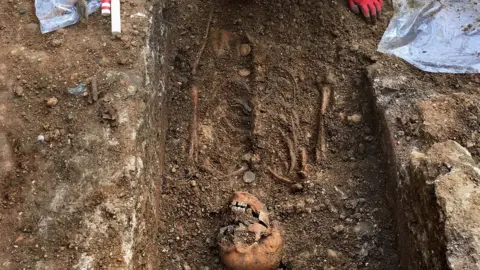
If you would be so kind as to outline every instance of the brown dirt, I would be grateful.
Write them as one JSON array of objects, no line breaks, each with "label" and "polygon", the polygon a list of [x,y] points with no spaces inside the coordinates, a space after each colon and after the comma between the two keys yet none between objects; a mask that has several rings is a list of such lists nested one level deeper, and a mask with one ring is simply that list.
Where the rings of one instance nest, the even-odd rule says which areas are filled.
[{"label": "brown dirt", "polygon": [[[283,263],[297,269],[318,269],[334,267],[342,269],[394,269],[398,268],[392,219],[384,194],[385,173],[382,168],[381,154],[377,136],[372,133],[371,112],[364,86],[363,69],[376,61],[375,47],[386,24],[385,20],[376,26],[367,25],[348,11],[340,2],[306,1],[216,1],[206,48],[201,57],[197,75],[191,76],[191,69],[202,45],[211,6],[210,2],[194,1],[172,1],[167,5],[165,15],[171,26],[170,44],[172,69],[169,85],[169,123],[166,148],[166,172],[163,180],[161,206],[164,210],[158,235],[160,244],[162,269],[203,269],[220,267],[214,238],[221,226],[228,201],[233,191],[242,190],[255,194],[267,205],[275,218],[281,221],[286,232],[286,248]],[[317,162],[315,156],[320,89],[327,85],[334,91],[325,119],[326,149],[325,158]],[[197,159],[189,159],[193,107],[191,98],[193,85],[199,88]],[[307,179],[298,175],[301,148],[308,149]],[[244,168],[253,171],[257,177],[252,184],[243,181],[243,173],[233,173]],[[269,168],[295,183],[282,183],[268,172]],[[251,46],[251,53],[243,57],[240,49],[242,43]]]},{"label": "brown dirt", "polygon": [[[140,111],[135,101],[138,97],[138,78],[117,75],[142,67],[143,62],[135,60],[144,43],[149,23],[142,18],[134,17],[124,21],[122,38],[112,38],[110,31],[110,22],[96,13],[90,17],[88,23],[82,23],[47,34],[42,35],[35,15],[34,1],[4,1],[0,5],[0,89],[0,209],[0,269],[70,269],[79,262],[81,256],[91,252],[98,257],[93,262],[96,267],[103,265],[122,266],[123,256],[121,249],[111,247],[122,243],[117,229],[108,229],[110,241],[107,245],[94,235],[103,227],[84,229],[99,219],[104,227],[113,218],[104,204],[123,192],[123,199],[133,193],[125,189],[126,185],[121,183],[112,184],[106,175],[113,175],[106,166],[124,162],[122,150],[130,148],[123,144],[120,133],[126,131],[117,114],[127,110],[127,116]],[[139,0],[128,0],[123,3],[123,18],[138,12],[146,13],[147,3]],[[80,83],[87,84],[88,92],[77,97],[66,90]],[[92,100],[90,81],[95,75],[98,83],[98,100]],[[130,97],[123,91],[136,84],[137,96],[132,92]],[[91,243],[87,249],[81,244],[84,240]],[[97,170],[97,164],[103,163],[104,170]],[[46,139],[42,142],[36,140],[40,134]],[[110,207],[118,212],[118,204]],[[107,144],[106,140],[119,144]]]},{"label": "brown dirt", "polygon": [[[221,269],[214,237],[224,224],[228,200],[236,190],[252,192],[266,204],[274,219],[279,220],[286,231],[284,265],[297,269],[398,269],[393,219],[384,197],[387,174],[383,169],[384,156],[381,151],[366,86],[365,68],[376,62],[384,62],[378,67],[395,75],[409,73],[404,79],[404,90],[419,88],[427,81],[441,96],[420,103],[426,119],[438,124],[445,117],[456,118],[439,130],[440,124],[420,127],[420,121],[404,114],[395,122],[403,129],[394,142],[412,145],[418,140],[459,139],[479,161],[479,137],[471,132],[478,127],[478,108],[465,93],[478,93],[479,75],[458,76],[425,74],[396,59],[377,54],[375,50],[387,21],[371,26],[349,12],[342,1],[291,0],[275,2],[263,0],[214,0],[212,21],[205,49],[199,61],[197,74],[192,76],[191,71],[203,43],[211,2],[195,0],[148,1],[140,0],[122,0],[123,34],[121,38],[111,38],[109,21],[96,13],[84,23],[44,35],[40,35],[32,1],[5,1],[0,6],[0,203],[0,268],[5,269],[141,268],[147,266],[163,269]],[[324,122],[326,148],[325,157],[318,163],[315,157],[320,89],[329,86],[333,92]],[[193,85],[199,88],[196,159],[190,160]],[[166,95],[169,106],[165,169],[163,174],[163,99]],[[156,27],[147,60],[142,57],[151,15]],[[73,96],[66,90],[81,83],[88,84],[88,96]],[[305,149],[308,157],[304,174],[300,174],[301,149]],[[90,82],[95,75],[98,85],[98,100],[94,100]],[[252,184],[242,181],[246,169],[256,174]],[[248,44],[252,51],[246,57],[240,54],[240,44]],[[270,169],[295,184],[284,183],[271,175]],[[167,95],[162,90],[164,78],[168,78]],[[164,53],[163,46],[165,32],[169,43]],[[165,68],[163,55],[167,56],[170,66]],[[39,135],[44,135],[45,142],[36,141]],[[151,74],[144,74],[151,67],[156,68]],[[455,107],[454,116],[448,107]],[[415,92],[415,99],[423,95]]]},{"label": "brown dirt", "polygon": [[[385,63],[378,63],[368,68],[369,90],[373,98],[378,122],[377,126],[383,137],[382,141],[390,176],[387,182],[387,192],[389,200],[394,206],[397,235],[401,235],[397,240],[398,255],[403,262],[408,262],[403,265],[403,269],[477,269],[474,249],[479,246],[474,228],[478,221],[469,217],[477,216],[476,194],[478,194],[478,185],[471,185],[472,178],[469,172],[479,160],[478,151],[479,146],[478,125],[479,75],[450,76],[440,75],[425,75],[413,69],[400,71],[386,67]],[[464,203],[462,207],[453,206],[459,202]],[[478,178],[478,174],[473,172],[474,178]],[[468,189],[469,195],[463,193]]]}]

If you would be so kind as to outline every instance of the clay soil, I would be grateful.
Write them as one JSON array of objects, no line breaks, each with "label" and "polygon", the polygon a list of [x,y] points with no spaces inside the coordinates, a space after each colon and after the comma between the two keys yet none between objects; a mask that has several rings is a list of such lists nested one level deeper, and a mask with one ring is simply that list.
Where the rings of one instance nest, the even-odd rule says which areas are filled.
[{"label": "clay soil", "polygon": [[[386,173],[382,168],[382,153],[372,120],[372,113],[365,89],[364,68],[376,61],[375,47],[386,25],[385,19],[373,27],[350,13],[342,3],[334,1],[213,1],[178,1],[167,3],[165,15],[171,28],[169,49],[172,73],[169,82],[169,121],[166,146],[166,168],[161,190],[160,207],[163,211],[158,239],[161,252],[161,269],[221,269],[215,239],[218,229],[223,226],[228,202],[234,191],[249,191],[266,204],[273,218],[280,221],[285,231],[286,244],[282,267],[297,269],[398,269],[392,216],[385,198]],[[326,87],[332,90],[324,119],[325,150],[320,159],[316,157],[321,91]],[[194,87],[198,88],[197,127],[194,133],[192,93]],[[307,175],[299,174],[302,148],[307,152]],[[196,74],[191,74],[204,41],[206,45],[199,61]],[[270,169],[293,183],[287,183],[269,173]],[[197,136],[192,157],[190,153],[192,138]],[[245,176],[245,170],[254,173],[255,179]],[[205,34],[212,9],[208,38]]]},{"label": "clay soil", "polygon": [[[252,0],[171,0],[160,10],[149,11],[152,4],[157,8],[160,1],[122,0],[123,34],[121,38],[111,38],[109,21],[96,13],[89,17],[89,21],[44,35],[40,34],[32,1],[3,0],[0,8],[0,269],[79,269],[126,268],[142,264],[142,260],[158,261],[158,269],[222,269],[215,241],[218,231],[224,225],[228,202],[234,191],[248,191],[265,203],[273,220],[280,221],[285,231],[285,246],[282,267],[292,269],[398,269],[402,266],[397,258],[394,221],[385,196],[385,183],[388,178],[372,109],[366,89],[366,67],[375,64],[392,74],[410,73],[411,80],[404,82],[413,89],[424,82],[433,83],[441,93],[478,91],[479,76],[432,75],[418,71],[398,60],[376,53],[376,47],[391,15],[391,8],[387,6],[383,20],[372,26],[348,11],[343,1],[291,0],[280,1]],[[168,126],[165,149],[165,169],[162,173],[162,159],[150,154],[155,147],[162,149],[162,140],[136,150],[129,127],[151,117],[164,118],[159,109],[145,112],[143,103],[154,102],[150,93],[143,93],[144,59],[139,56],[147,38],[149,16],[162,16],[166,20],[168,43],[165,61],[170,65],[165,75],[167,79]],[[459,139],[479,161],[478,137],[472,144],[469,131],[478,129],[468,113],[478,113],[463,98],[439,108],[447,113],[455,105],[459,121],[452,121],[439,139]],[[138,219],[147,233],[138,228],[137,235],[156,235],[145,243],[141,240],[126,253],[123,249],[125,235],[131,235],[130,199],[148,198],[157,202],[158,218],[139,212]],[[324,126],[325,150],[318,160],[316,156],[321,90],[327,88],[332,92],[323,121]],[[143,165],[151,172],[139,186],[133,186],[133,177],[141,174],[141,168],[130,163],[132,155],[144,155]],[[405,146],[422,135],[414,125],[402,118],[397,124],[405,126]],[[193,124],[192,87],[198,88],[197,123]],[[81,83],[88,85],[88,93],[76,96],[66,90]],[[438,110],[434,105],[424,102],[426,115],[434,117]],[[300,174],[301,150],[307,153],[305,172]],[[98,99],[94,99],[91,84],[95,77],[98,85]],[[293,183],[287,183],[269,173],[270,169]],[[192,134],[196,134],[196,142],[190,158]],[[126,261],[125,254],[134,250],[135,254]],[[131,116],[131,123],[125,122],[125,116]],[[206,48],[198,59],[203,43]]]},{"label": "clay soil", "polygon": [[[117,110],[121,108],[113,94],[118,90],[133,84],[129,79],[121,76],[120,72],[128,72],[140,65],[135,59],[146,38],[148,23],[135,17],[124,20],[122,38],[113,38],[110,33],[110,22],[97,12],[91,15],[88,21],[50,33],[41,35],[33,1],[4,1],[0,5],[0,210],[0,269],[73,269],[83,251],[79,245],[93,230],[81,231],[83,217],[93,217],[96,208],[126,185],[98,185],[100,177],[81,173],[85,169],[94,169],[99,159],[111,164],[121,160],[121,153],[125,145],[102,143],[102,132],[108,130],[115,137],[121,133],[123,128],[115,129],[119,126]],[[97,242],[90,245],[92,252],[98,255],[99,261],[94,263],[96,268],[102,265],[114,266],[123,259],[119,249],[109,251],[104,244]],[[146,11],[144,1],[130,0],[123,3],[123,17]],[[66,90],[80,84],[88,85],[87,91],[78,95],[71,94]],[[94,77],[97,81],[98,92],[95,99],[92,94],[91,82]],[[120,238],[111,233],[110,243],[120,243]],[[122,106],[130,113],[138,110],[133,105]],[[135,93],[131,93],[130,97],[122,98],[132,105]],[[112,70],[109,80],[105,70]],[[98,169],[93,174],[101,173]]]}]

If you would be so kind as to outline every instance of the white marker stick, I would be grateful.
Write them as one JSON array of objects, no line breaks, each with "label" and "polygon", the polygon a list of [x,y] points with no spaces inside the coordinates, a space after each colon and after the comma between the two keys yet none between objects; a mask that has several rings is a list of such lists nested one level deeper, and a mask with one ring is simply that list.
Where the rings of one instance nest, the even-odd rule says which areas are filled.
[{"label": "white marker stick", "polygon": [[120,0],[111,0],[111,18],[112,34],[115,35],[120,35],[121,33],[121,21],[120,4]]}]

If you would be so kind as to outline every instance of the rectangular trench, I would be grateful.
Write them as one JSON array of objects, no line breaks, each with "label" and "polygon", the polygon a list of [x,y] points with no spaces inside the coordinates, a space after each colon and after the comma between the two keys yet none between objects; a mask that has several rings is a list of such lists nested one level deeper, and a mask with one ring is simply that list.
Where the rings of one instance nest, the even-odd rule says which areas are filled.
[{"label": "rectangular trench", "polygon": [[[363,56],[357,57],[353,48],[337,36],[333,21],[300,19],[308,15],[319,19],[327,12],[344,13],[336,6],[325,6],[314,13],[305,5],[291,3],[270,5],[262,2],[256,4],[221,1],[215,3],[208,38],[203,40],[211,8],[209,4],[201,1],[168,1],[156,4],[150,46],[152,54],[148,59],[151,84],[156,89],[149,98],[147,120],[143,135],[147,141],[145,166],[147,182],[151,183],[150,196],[151,211],[145,211],[145,242],[138,247],[145,252],[137,254],[139,264],[162,269],[223,269],[215,242],[218,230],[226,224],[228,202],[235,191],[248,191],[265,203],[273,219],[280,222],[285,232],[285,248],[281,263],[285,269],[355,269],[399,269],[400,265],[397,259],[393,218],[384,196],[387,173],[383,168],[383,156],[373,122],[373,114],[364,88],[363,67],[371,61]],[[333,91],[331,109],[324,120],[327,151],[325,159],[316,163],[317,112],[321,87],[331,87]],[[193,160],[189,158],[193,109],[192,87],[198,88],[197,149]],[[308,175],[299,177],[297,165],[293,164],[289,146],[294,145],[293,154],[300,163],[302,148],[307,153]],[[269,172],[270,168],[295,183],[283,183]],[[198,61],[197,74],[190,74],[204,41],[205,49]],[[255,174],[253,182],[244,181],[245,171]],[[305,29],[300,36],[294,30],[303,24]],[[346,25],[357,23],[347,20]]]},{"label": "rectangular trench", "polygon": [[[375,62],[375,40],[381,36],[381,29],[360,29],[356,34],[342,29],[356,26],[358,22],[337,5],[310,1],[294,1],[272,4],[267,1],[239,2],[225,0],[212,3],[197,1],[159,1],[154,6],[154,17],[147,57],[149,80],[154,89],[148,99],[147,124],[142,133],[147,143],[145,155],[146,183],[150,183],[149,202],[143,217],[147,221],[136,257],[136,265],[154,269],[223,269],[217,246],[217,234],[220,228],[228,224],[228,203],[235,191],[248,191],[265,203],[272,219],[282,223],[285,243],[281,266],[286,269],[454,269],[447,258],[446,230],[434,200],[429,199],[433,191],[426,183],[431,176],[409,174],[408,146],[399,151],[393,139],[394,121],[374,83],[374,76],[364,70]],[[325,147],[319,162],[316,149],[320,100],[324,89],[332,90],[329,108],[323,119]],[[416,181],[412,187],[399,188],[406,178]],[[197,108],[192,105],[194,89],[199,92]],[[326,14],[342,17],[340,25]],[[407,104],[403,113],[415,114]]]}]

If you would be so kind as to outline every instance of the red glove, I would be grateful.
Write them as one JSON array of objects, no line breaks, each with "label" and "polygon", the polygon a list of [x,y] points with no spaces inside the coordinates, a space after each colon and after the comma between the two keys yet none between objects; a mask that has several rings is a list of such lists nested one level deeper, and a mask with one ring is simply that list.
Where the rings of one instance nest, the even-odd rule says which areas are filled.
[{"label": "red glove", "polygon": [[381,13],[381,9],[383,5],[383,0],[348,0],[348,3],[350,10],[356,14],[360,14],[360,10],[366,19],[374,23],[375,23],[377,19],[380,15]]}]

